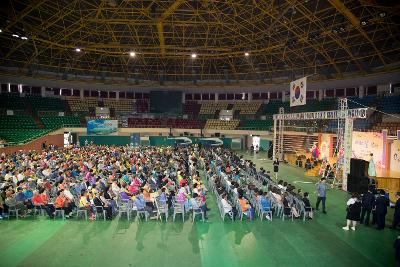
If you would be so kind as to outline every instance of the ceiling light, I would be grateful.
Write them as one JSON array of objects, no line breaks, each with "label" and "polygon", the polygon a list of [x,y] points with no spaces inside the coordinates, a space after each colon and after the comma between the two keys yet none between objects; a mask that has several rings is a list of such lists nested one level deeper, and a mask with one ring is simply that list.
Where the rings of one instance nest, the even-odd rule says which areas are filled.
[{"label": "ceiling light", "polygon": [[191,56],[192,58],[196,58],[197,56],[197,55],[193,53]]},{"label": "ceiling light", "polygon": [[132,57],[135,57],[136,53],[135,52],[131,52],[128,54]]},{"label": "ceiling light", "polygon": [[247,58],[249,55],[249,53],[247,52],[244,54]]},{"label": "ceiling light", "polygon": [[361,25],[364,26],[368,25],[367,24],[367,22],[365,21],[361,21]]},{"label": "ceiling light", "polygon": [[19,35],[15,34],[12,34],[13,37],[19,38]]},{"label": "ceiling light", "polygon": [[[380,14],[379,12],[379,16],[382,18],[386,16],[386,13],[385,12],[381,12]],[[1,32],[1,31],[0,30],[0,32]]]},{"label": "ceiling light", "polygon": [[28,38],[24,36],[22,36],[21,39],[24,40],[28,40]]},{"label": "ceiling light", "polygon": [[345,30],[345,28],[343,27],[341,27],[339,28],[340,32],[344,32]]},{"label": "ceiling light", "polygon": [[2,31],[2,29],[0,29],[0,34]]},{"label": "ceiling light", "polygon": [[81,49],[80,48],[76,48],[75,51],[77,52],[81,52]]}]

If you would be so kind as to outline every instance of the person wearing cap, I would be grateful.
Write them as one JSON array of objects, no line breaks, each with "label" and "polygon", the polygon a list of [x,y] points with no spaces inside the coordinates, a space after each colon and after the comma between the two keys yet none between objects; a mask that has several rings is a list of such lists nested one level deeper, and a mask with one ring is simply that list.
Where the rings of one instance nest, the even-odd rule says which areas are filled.
[{"label": "person wearing cap", "polygon": [[392,226],[389,228],[394,229],[396,229],[398,224],[400,223],[400,192],[397,192],[396,195],[396,200],[397,198],[395,205],[395,209],[393,219]]},{"label": "person wearing cap", "polygon": [[385,219],[387,212],[387,208],[389,205],[389,200],[387,197],[386,198],[385,191],[381,189],[375,203],[376,221],[378,230],[383,230],[385,226]]}]

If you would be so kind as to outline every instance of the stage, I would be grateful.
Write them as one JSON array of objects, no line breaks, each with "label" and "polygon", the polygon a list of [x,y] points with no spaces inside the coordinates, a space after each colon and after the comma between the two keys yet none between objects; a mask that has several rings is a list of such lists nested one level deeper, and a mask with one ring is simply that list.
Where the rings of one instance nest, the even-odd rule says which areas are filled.
[{"label": "stage", "polygon": [[389,194],[391,202],[395,202],[396,201],[395,194],[400,191],[400,172],[384,169],[376,169],[377,175],[376,177],[369,177],[377,180],[377,188],[380,188],[390,193]]}]

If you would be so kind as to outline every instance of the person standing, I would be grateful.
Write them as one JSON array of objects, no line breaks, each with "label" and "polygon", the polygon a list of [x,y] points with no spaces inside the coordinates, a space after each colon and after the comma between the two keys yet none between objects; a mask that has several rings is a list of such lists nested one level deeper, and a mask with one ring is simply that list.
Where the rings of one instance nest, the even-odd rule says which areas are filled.
[{"label": "person standing", "polygon": [[373,152],[372,154],[371,152],[370,157],[368,168],[368,175],[371,177],[375,177],[376,175],[375,164],[373,158]]},{"label": "person standing", "polygon": [[[362,204],[362,210],[361,215],[360,224],[364,224],[367,226],[369,225],[370,217],[371,212],[375,202],[375,197],[373,193],[372,192],[373,189],[370,185],[367,192],[363,194],[361,202]],[[366,214],[366,218],[365,216]],[[365,221],[364,219],[365,217]]]},{"label": "person standing", "polygon": [[351,230],[355,231],[356,229],[356,224],[358,223],[356,222],[360,220],[361,206],[360,198],[358,193],[353,193],[352,197],[348,200],[347,205],[347,214],[346,218],[347,222],[346,226],[341,229],[348,231],[351,224],[352,224]]},{"label": "person standing", "polygon": [[398,224],[400,223],[400,192],[397,192],[396,195],[397,200],[395,204],[395,209],[393,219],[392,226],[389,228],[394,229],[396,229]]},{"label": "person standing", "polygon": [[279,163],[279,161],[277,157],[273,163],[274,171],[276,180],[278,179]]},{"label": "person standing", "polygon": [[322,202],[322,205],[323,213],[326,214],[326,205],[325,207],[326,201],[326,188],[327,190],[326,180],[325,178],[321,178],[319,182],[318,182],[316,186],[317,196],[316,209],[318,212],[320,202]]},{"label": "person standing", "polygon": [[385,217],[387,213],[387,208],[389,205],[389,201],[387,197],[385,196],[385,192],[384,190],[380,190],[379,195],[376,200],[375,205],[376,219],[377,225],[377,229],[380,230],[384,229],[385,225]]}]

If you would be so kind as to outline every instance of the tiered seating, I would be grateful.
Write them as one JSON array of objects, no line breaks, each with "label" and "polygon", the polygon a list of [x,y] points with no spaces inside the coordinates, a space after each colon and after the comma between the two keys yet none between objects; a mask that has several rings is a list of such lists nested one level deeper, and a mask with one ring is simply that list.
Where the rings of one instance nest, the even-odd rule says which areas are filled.
[{"label": "tiered seating", "polygon": [[218,103],[212,102],[206,102],[201,105],[201,106],[199,114],[205,114],[214,115],[217,110],[226,110],[228,106],[228,103],[224,102],[216,102]]},{"label": "tiered seating", "polygon": [[256,102],[236,102],[233,106],[233,110],[239,110],[241,115],[255,115],[258,111],[260,108],[262,103],[258,101]]},{"label": "tiered seating", "polygon": [[[356,131],[364,131],[370,128],[373,123],[370,120],[366,119],[357,119],[353,121],[353,130]],[[337,121],[336,123],[336,128],[337,126]]]},{"label": "tiered seating", "polygon": [[381,122],[383,123],[379,123],[371,128],[375,132],[381,132],[382,130],[387,129],[389,135],[397,135],[397,130],[400,130],[400,122]]},{"label": "tiered seating", "polygon": [[5,115],[7,116],[0,116],[0,128],[3,129],[34,129],[38,127],[35,123],[34,119],[29,115],[17,115],[9,116]]},{"label": "tiered seating", "polygon": [[14,143],[18,144],[21,143],[25,143],[33,139],[38,138],[42,136],[48,132],[48,130],[46,129],[0,129],[0,139],[6,140],[7,143]]},{"label": "tiered seating", "polygon": [[244,124],[237,129],[248,130],[270,130],[273,125],[273,121],[271,120],[247,120],[243,123]]},{"label": "tiered seating", "polygon": [[133,100],[119,99],[120,100],[112,99],[104,99],[103,102],[105,107],[114,108],[116,112],[131,113],[133,112]]},{"label": "tiered seating", "polygon": [[362,98],[356,97],[348,97],[348,106],[350,109],[361,108],[366,107],[364,106],[372,107],[376,106],[376,97],[374,96],[366,96]]},{"label": "tiered seating", "polygon": [[201,121],[197,120],[187,119],[185,119],[170,118],[165,121],[165,125],[171,128],[176,128],[193,129],[197,129],[201,128]]},{"label": "tiered seating", "polygon": [[148,113],[149,111],[149,104],[147,100],[143,99],[138,99],[136,102],[136,111],[139,113]]},{"label": "tiered seating", "polygon": [[40,119],[45,127],[45,128],[52,129],[61,127],[65,126],[76,127],[81,127],[80,118],[81,117],[71,116],[42,116],[44,117],[40,117]]},{"label": "tiered seating", "polygon": [[386,96],[381,99],[378,104],[378,110],[391,114],[400,114],[400,96]]},{"label": "tiered seating", "polygon": [[208,119],[205,125],[206,130],[207,129],[226,130],[234,130],[239,124],[239,120],[228,120],[230,121],[214,119]]},{"label": "tiered seating", "polygon": [[67,99],[68,105],[69,105],[72,112],[89,112],[89,107],[93,108],[94,107],[98,106],[98,99],[96,98],[86,98],[82,99],[78,97],[67,97]]},{"label": "tiered seating", "polygon": [[197,129],[201,128],[201,121],[197,120],[188,119],[170,118],[160,119],[138,118],[129,118],[128,121],[128,127],[135,128],[174,128],[193,129]]},{"label": "tiered seating", "polygon": [[10,93],[4,93],[0,94],[0,107],[1,109],[16,110],[25,109],[25,107],[24,98],[22,98],[18,95],[20,94]]},{"label": "tiered seating", "polygon": [[[353,123],[353,130],[356,131],[367,131],[371,129],[371,126],[375,123],[371,120],[367,119],[355,119]],[[326,126],[326,127],[325,131],[330,132],[336,132],[337,130],[337,121],[335,120],[329,120]]]},{"label": "tiered seating", "polygon": [[270,103],[265,104],[264,107],[264,112],[269,115],[277,114],[279,113],[279,109],[280,107],[284,107],[285,110],[288,110],[289,108],[289,102],[283,102],[279,100],[272,100],[268,102]]},{"label": "tiered seating", "polygon": [[161,128],[166,127],[161,124],[161,119],[142,118],[129,118],[128,121],[128,127],[135,128]]},{"label": "tiered seating", "polygon": [[44,97],[33,95],[29,95],[26,97],[26,101],[29,102],[33,109],[37,111],[46,111],[48,110],[61,111],[65,109],[64,101],[58,98],[48,97]]},{"label": "tiered seating", "polygon": [[187,101],[183,106],[183,112],[184,114],[188,114],[192,115],[196,117],[199,113],[200,111],[201,105],[194,101]]},{"label": "tiered seating", "polygon": [[322,111],[331,110],[335,110],[338,108],[337,105],[337,100],[335,99],[327,99],[319,101],[320,100],[314,99],[308,99],[306,103],[306,105],[291,107],[290,107],[288,111],[285,107],[285,112],[295,113],[308,112]]}]

